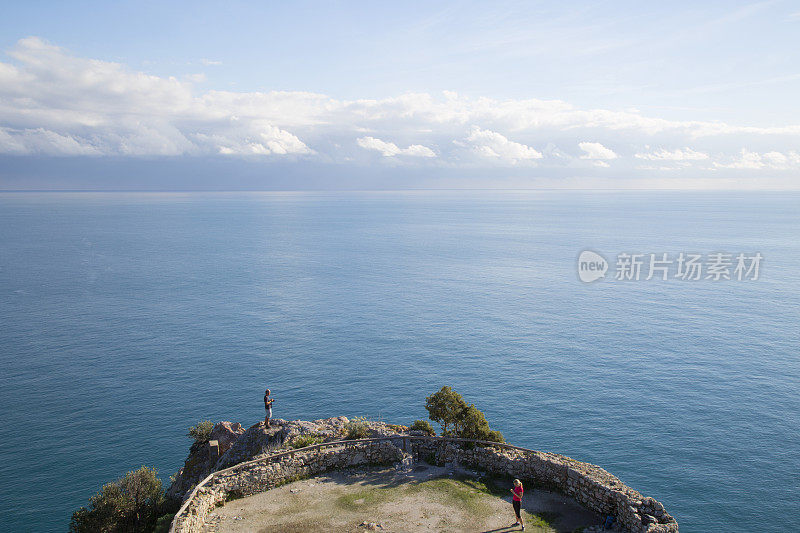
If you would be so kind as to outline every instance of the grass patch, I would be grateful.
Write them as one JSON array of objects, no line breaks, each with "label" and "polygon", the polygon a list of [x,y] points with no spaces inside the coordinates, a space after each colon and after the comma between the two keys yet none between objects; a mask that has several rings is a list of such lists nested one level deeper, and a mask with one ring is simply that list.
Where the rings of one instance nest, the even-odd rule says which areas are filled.
[{"label": "grass patch", "polygon": [[289,443],[289,447],[296,449],[302,448],[316,444],[323,443],[324,439],[322,436],[313,434],[304,434],[296,437]]},{"label": "grass patch", "polygon": [[[465,496],[464,491],[452,493],[451,497],[461,501],[470,511],[476,512],[471,506],[478,500],[473,495],[472,491],[476,491],[481,494],[502,498],[509,496],[509,482],[498,478],[488,477],[481,480],[465,477],[457,478],[438,478],[443,481],[451,481],[469,489],[471,494]],[[526,524],[526,532],[530,527],[532,531],[544,533],[556,532],[554,524],[560,518],[558,513],[545,511],[538,513],[532,513],[523,509],[523,518]]]},{"label": "grass patch", "polygon": [[351,511],[355,511],[391,500],[399,489],[395,488],[385,489],[380,488],[378,489],[368,489],[342,495],[335,500],[335,505],[340,508]]},{"label": "grass patch", "polygon": [[490,511],[483,498],[488,493],[487,488],[481,481],[470,479],[455,479],[449,478],[436,478],[408,486],[409,493],[422,492],[431,492],[431,497],[446,500],[449,504],[466,510],[471,514],[483,517],[488,515]]},{"label": "grass patch", "polygon": [[534,531],[545,533],[554,533],[557,531],[553,525],[553,523],[557,517],[556,513],[543,512],[541,513],[533,513],[523,510],[522,513],[526,528],[526,532],[530,527]]},{"label": "grass patch", "polygon": [[[508,491],[495,483],[469,478],[459,478],[441,477],[420,482],[385,488],[370,488],[340,496],[334,501],[337,507],[344,510],[357,511],[409,496],[419,495],[465,511],[476,517],[485,518],[494,512],[493,508],[487,504],[486,496],[497,497],[504,497]],[[556,531],[552,524],[559,516],[555,513],[543,513],[535,514],[523,511],[526,524],[526,531],[541,533],[552,533]]]}]

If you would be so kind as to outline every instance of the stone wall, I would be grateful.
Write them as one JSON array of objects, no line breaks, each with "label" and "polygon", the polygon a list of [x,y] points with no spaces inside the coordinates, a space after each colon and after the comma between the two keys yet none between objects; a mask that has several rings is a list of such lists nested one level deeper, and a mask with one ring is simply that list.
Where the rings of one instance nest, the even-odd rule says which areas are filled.
[{"label": "stone wall", "polygon": [[360,442],[351,442],[337,445],[315,446],[278,454],[239,465],[213,473],[200,483],[190,495],[173,521],[170,531],[177,533],[197,533],[201,531],[209,511],[231,498],[252,495],[294,480],[319,474],[328,471],[364,465],[388,465],[396,463],[403,458],[402,450],[389,441],[382,440],[376,441],[367,440]]},{"label": "stone wall", "polygon": [[603,469],[557,454],[528,450],[507,445],[483,446],[468,442],[438,437],[399,436],[387,439],[368,439],[318,445],[255,460],[213,473],[200,483],[190,495],[173,521],[171,531],[178,533],[200,533],[208,512],[231,497],[245,496],[264,491],[287,482],[327,471],[362,465],[392,464],[402,460],[405,450],[417,458],[433,464],[456,463],[496,475],[519,478],[529,486],[549,489],[565,494],[590,509],[603,514],[613,514],[626,531],[637,533],[678,533],[678,524],[665,510],[662,504],[637,492]]},{"label": "stone wall", "polygon": [[586,507],[604,515],[612,514],[627,531],[638,533],[678,533],[678,524],[665,510],[662,504],[652,498],[645,497],[608,472],[594,465],[577,461],[565,456],[507,446],[500,447],[464,446],[460,443],[439,439],[411,440],[411,448],[416,458],[435,464],[444,464],[454,462],[496,475],[518,478],[528,486],[551,489],[571,497]]}]

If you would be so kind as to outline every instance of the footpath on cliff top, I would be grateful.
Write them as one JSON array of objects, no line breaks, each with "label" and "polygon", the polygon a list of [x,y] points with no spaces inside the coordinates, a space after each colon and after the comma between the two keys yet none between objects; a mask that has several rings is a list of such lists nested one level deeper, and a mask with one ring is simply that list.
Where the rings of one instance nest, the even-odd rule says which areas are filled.
[{"label": "footpath on cliff top", "polygon": [[[412,531],[431,530],[510,531],[514,518],[507,487],[498,480],[455,465],[435,466],[420,462],[403,467],[356,468],[345,471],[331,472],[229,502],[210,513],[204,531],[209,532],[281,531],[360,530]],[[300,438],[312,435],[319,442],[342,440],[349,421],[345,416],[309,422],[273,419],[269,428],[262,421],[245,430],[239,423],[221,422],[214,426],[209,440],[217,442],[218,455],[210,455],[207,441],[193,444],[184,465],[175,476],[167,494],[180,499],[185,498],[195,485],[212,472],[287,449]],[[523,506],[523,515],[528,521],[526,531],[553,532],[591,531],[591,526],[602,521],[600,516],[562,495],[529,487]],[[409,433],[408,428],[385,423],[363,421],[364,437],[383,437]]]},{"label": "footpath on cliff top", "polygon": [[[363,531],[515,531],[521,528],[512,526],[515,520],[507,487],[498,485],[474,472],[420,463],[407,473],[393,468],[359,469],[347,472],[334,472],[295,482],[247,497],[231,501],[209,513],[204,533],[241,533],[255,531],[279,531],[283,532],[332,531],[354,532]],[[570,532],[596,524],[601,520],[598,515],[578,505],[574,500],[555,493],[534,489],[527,491],[522,508],[527,532],[541,533]]]}]

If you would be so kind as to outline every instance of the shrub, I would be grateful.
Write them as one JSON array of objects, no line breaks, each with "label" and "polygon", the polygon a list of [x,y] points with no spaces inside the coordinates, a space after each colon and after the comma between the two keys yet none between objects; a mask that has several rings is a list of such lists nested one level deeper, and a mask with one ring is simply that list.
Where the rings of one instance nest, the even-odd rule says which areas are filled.
[{"label": "shrub", "polygon": [[430,422],[424,420],[416,420],[410,427],[411,430],[421,431],[431,436],[435,436],[435,431]]},{"label": "shrub", "polygon": [[343,428],[347,439],[349,440],[365,438],[369,436],[369,423],[365,417],[356,417],[348,421]]},{"label": "shrub", "polygon": [[171,513],[160,516],[157,521],[153,530],[153,533],[168,533],[172,521],[175,515]]},{"label": "shrub", "polygon": [[428,410],[430,419],[440,424],[443,436],[453,436],[461,438],[484,440],[495,442],[504,442],[502,434],[498,431],[491,430],[484,414],[472,404],[467,404],[461,395],[449,387],[445,386],[437,392],[426,398],[426,409]]},{"label": "shrub", "polygon": [[324,438],[322,436],[313,434],[303,434],[305,435],[300,435],[294,438],[289,444],[290,448],[297,449],[302,448],[316,444],[324,442]]},{"label": "shrub", "polygon": [[194,438],[195,442],[201,444],[208,442],[210,439],[214,424],[211,420],[200,421],[197,425],[189,427],[187,436]]},{"label": "shrub", "polygon": [[91,497],[89,507],[82,507],[73,513],[68,530],[73,533],[104,532],[129,532],[136,533],[153,531],[160,517],[167,513],[174,511],[174,502],[166,499],[155,469],[144,466],[137,470],[129,472],[119,480],[104,485],[98,493]]}]

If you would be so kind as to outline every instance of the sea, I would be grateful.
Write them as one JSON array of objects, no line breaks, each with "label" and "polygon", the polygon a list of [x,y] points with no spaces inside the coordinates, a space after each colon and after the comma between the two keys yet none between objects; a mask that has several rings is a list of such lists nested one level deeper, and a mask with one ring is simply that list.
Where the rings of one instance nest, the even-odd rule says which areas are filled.
[{"label": "sea", "polygon": [[[685,532],[796,532],[800,484],[800,193],[778,192],[463,191],[186,193],[0,192],[0,354],[2,425],[0,503],[4,531],[67,531],[71,514],[105,484],[142,465],[155,466],[166,484],[188,454],[187,428],[201,420],[231,420],[248,427],[263,418],[263,390],[272,389],[275,417],[310,420],[342,415],[404,424],[426,418],[425,397],[448,384],[483,411],[490,424],[515,445],[563,454],[604,467],[635,489],[662,502]],[[580,280],[578,257],[587,250],[606,260],[606,273],[592,283]],[[692,256],[701,269],[700,279],[686,279],[685,263]],[[656,259],[670,270],[650,269]]]}]

